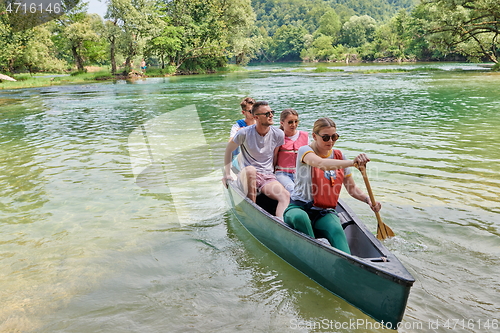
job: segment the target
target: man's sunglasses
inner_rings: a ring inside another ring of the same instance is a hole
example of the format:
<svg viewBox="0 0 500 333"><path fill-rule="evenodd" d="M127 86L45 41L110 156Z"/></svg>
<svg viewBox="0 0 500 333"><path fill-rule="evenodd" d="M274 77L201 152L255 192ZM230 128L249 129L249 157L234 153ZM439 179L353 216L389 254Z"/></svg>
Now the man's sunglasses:
<svg viewBox="0 0 500 333"><path fill-rule="evenodd" d="M274 117L275 111L273 110L270 111L265 113L257 113L254 115L265 115L266 117L270 117L272 114Z"/></svg>
<svg viewBox="0 0 500 333"><path fill-rule="evenodd" d="M330 139L335 142L336 141L339 139L340 135L336 133L330 136L331 135L319 135L317 132L316 134L321 137L324 142L328 142Z"/></svg>

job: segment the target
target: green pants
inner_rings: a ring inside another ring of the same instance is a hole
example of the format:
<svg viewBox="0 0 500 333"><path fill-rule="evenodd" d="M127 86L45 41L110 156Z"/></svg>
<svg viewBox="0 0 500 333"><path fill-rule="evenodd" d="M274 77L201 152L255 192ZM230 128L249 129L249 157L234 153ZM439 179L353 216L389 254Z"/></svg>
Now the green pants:
<svg viewBox="0 0 500 333"><path fill-rule="evenodd" d="M334 210L312 210L309 206L290 203L284 213L284 222L286 223L295 229L304 233L314 238L327 238L331 245L336 248L350 254L350 251L346 237L338 216Z"/></svg>

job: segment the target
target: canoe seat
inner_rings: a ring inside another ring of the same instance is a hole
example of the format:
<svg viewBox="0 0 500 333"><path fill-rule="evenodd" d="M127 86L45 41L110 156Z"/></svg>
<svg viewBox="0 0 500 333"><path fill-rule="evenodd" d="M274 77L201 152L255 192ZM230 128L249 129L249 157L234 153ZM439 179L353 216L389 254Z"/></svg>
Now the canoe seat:
<svg viewBox="0 0 500 333"><path fill-rule="evenodd" d="M349 225L355 224L355 222L344 212L338 212L339 219L343 229L345 230Z"/></svg>

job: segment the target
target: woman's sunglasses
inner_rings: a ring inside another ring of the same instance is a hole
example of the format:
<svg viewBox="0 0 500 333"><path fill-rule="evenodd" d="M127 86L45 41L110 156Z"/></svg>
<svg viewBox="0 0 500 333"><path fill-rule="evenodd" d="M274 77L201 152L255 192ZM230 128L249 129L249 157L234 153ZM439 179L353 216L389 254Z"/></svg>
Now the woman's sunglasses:
<svg viewBox="0 0 500 333"><path fill-rule="evenodd" d="M299 122L299 120L291 120L286 123L289 125L291 125L295 123L296 124L300 123Z"/></svg>
<svg viewBox="0 0 500 333"><path fill-rule="evenodd" d="M330 139L335 142L336 141L339 139L340 135L336 133L330 136L331 135L320 135L316 133L317 135L321 137L324 142L328 142Z"/></svg>

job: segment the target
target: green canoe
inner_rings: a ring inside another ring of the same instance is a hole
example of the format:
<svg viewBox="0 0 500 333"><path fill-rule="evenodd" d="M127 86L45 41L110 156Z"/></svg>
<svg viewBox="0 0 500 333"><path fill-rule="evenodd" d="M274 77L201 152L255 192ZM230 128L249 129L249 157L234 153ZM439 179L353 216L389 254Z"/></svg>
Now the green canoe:
<svg viewBox="0 0 500 333"><path fill-rule="evenodd" d="M387 327L395 329L403 317L407 301L414 279L401 263L367 228L344 202L340 201L336 209L343 225L352 254L351 255L327 245L296 230L283 223L273 215L276 203L263 195L259 195L255 204L243 194L234 181L230 181L226 191L228 203L239 221L255 238L281 258L301 272L334 294L342 298Z"/></svg>

